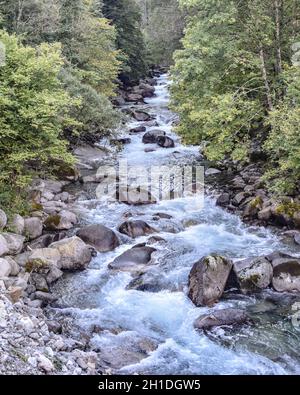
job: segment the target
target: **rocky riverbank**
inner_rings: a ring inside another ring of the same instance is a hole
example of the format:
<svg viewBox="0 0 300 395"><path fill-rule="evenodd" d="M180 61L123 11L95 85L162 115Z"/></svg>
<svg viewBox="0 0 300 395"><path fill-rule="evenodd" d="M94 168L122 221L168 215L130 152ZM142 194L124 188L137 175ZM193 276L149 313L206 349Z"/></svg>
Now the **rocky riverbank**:
<svg viewBox="0 0 300 395"><path fill-rule="evenodd" d="M274 196L268 189L263 178L263 172L264 162L254 162L244 166L225 160L215 168L208 168L206 174L206 182L208 189L217 199L217 205L241 217L244 222L256 226L260 226L276 228L282 236L284 238L292 240L295 244L300 245L300 199L297 197L287 197L280 199Z"/></svg>
<svg viewBox="0 0 300 395"><path fill-rule="evenodd" d="M32 211L28 217L16 215L8 220L6 213L0 209L0 374L97 374L113 372L122 367L141 360L158 348L159 341L139 336L132 351L125 350L122 355L110 355L91 342L93 336L106 331L101 326L92 324L83 330L76 322L73 315L66 312L61 316L54 285L69 274L86 271L94 257L116 251L124 245L130 244L110 259L107 266L110 273L124 273L131 277L125 288L130 291L155 293L165 289L160 284L146 277L154 267L163 278L165 266L169 260L175 260L180 248L168 246L167 235L181 234L199 223L195 218L179 219L161 209L146 217L139 209L156 202L149 195L136 199L134 195L122 200L128 209L121 215L122 221L108 226L98 222L87 223L81 218L82 203L94 196L96 187L104 180L96 173L100 165L116 163L118 148L132 144L129 136L140 139L144 155L155 153L159 149L176 154L177 139L171 132L161 129L158 120L143 107L144 99L155 95L155 80L151 78L121 92L115 103L136 122L135 126L112 141L110 146L104 146L99 143L77 147L75 151L78 170L60 180L35 180L30 192ZM223 254L206 255L202 252L190 273L186 292L194 306L211 308L232 293L243 296L259 295L269 290L280 295L287 294L297 298L300 293L300 259L286 253L276 252L246 259L232 259ZM207 167L206 176L211 189L217 196L217 204L241 216L244 220L256 225L277 225L285 215L278 212L278 208L263 186L258 165L251 165L242 169L230 168L230 164L224 164L217 168ZM239 325L250 322L251 318L241 309L222 309L212 314L201 315L195 322L195 328L206 331L218 326ZM284 234L297 242L299 233L295 230ZM122 332L118 326L109 330L113 337ZM293 222L284 223L287 228L296 224L297 215L293 214ZM170 291L184 290L173 284ZM89 204L91 209L95 203L92 199ZM189 243L182 250L190 250Z"/></svg>

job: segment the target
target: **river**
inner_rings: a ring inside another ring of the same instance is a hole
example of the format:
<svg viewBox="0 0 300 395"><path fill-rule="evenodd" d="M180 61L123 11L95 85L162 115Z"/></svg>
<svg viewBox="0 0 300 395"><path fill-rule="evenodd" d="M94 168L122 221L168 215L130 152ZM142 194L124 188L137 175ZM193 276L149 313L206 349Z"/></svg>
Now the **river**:
<svg viewBox="0 0 300 395"><path fill-rule="evenodd" d="M270 290L257 295L247 296L229 293L213 308L196 308L187 296L187 285L188 275L193 264L203 256L212 253L218 253L234 259L245 258L270 253L276 250L291 251L291 247L283 244L271 230L245 226L239 218L216 206L214 197L206 196L203 209L196 206L196 197L163 201L156 204L132 208L125 204L99 201L80 202L82 220L86 223L101 223L115 230L124 220L124 214L130 212L134 218L142 219L160 230L159 235L167 242L156 242L155 264L151 266L142 279L150 287L148 292L128 288L133 276L125 272L112 272L107 265L116 257L134 245L146 241L147 236L134 240L121 236L123 244L113 252L97 255L87 271L73 275L68 275L56 285L56 291L60 296L61 314L71 315L83 331L92 332L89 347L98 351L104 364L114 373L125 374L244 374L300 374L300 334L290 321L291 305L297 298L291 295L279 295ZM157 81L156 96L136 108L143 108L155 116L161 130L166 131L176 142L175 148L165 149L155 147L155 151L146 153L141 134L129 136L132 141L118 155L119 160L126 158L130 166L149 166L175 163L185 164L199 161L199 148L182 146L180 140L171 130L174 116L169 109L168 75L162 75ZM248 311L254 323L237 329L229 328L218 328L209 333L197 332L193 327L194 320L201 314L226 307L239 307ZM171 215L172 219L153 220L153 214L161 212ZM127 127L132 128L139 124L132 121ZM149 126L149 130L158 128Z"/></svg>

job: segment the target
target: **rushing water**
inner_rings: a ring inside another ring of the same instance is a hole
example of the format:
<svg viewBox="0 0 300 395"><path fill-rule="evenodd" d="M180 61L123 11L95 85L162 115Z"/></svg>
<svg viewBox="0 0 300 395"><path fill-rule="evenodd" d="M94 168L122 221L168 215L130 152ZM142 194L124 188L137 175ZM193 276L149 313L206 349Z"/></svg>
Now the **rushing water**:
<svg viewBox="0 0 300 395"><path fill-rule="evenodd" d="M167 243L156 243L155 262L143 276L143 280L152 292L144 292L127 288L132 280L131 274L123 272L118 273L110 271L107 267L112 260L126 250L148 238L144 237L133 241L121 235L123 243L116 251L96 256L86 272L65 277L56 287L61 296L60 304L66 307L61 311L75 317L79 326L88 331L92 326L100 328L91 338L91 346L99 352L104 362L117 373L163 374L275 374L300 373L300 334L293 326L289 317L291 306L297 297L276 294L271 290L256 296L228 294L213 308L196 308L186 296L188 274L193 264L203 256L214 252L236 259L270 253L277 249L291 251L291 247L283 245L279 239L267 229L247 227L237 217L217 207L213 198L206 196L204 208L198 209L194 197L161 202L153 205L133 208L121 203L106 203L101 201L81 202L81 213L86 223L100 223L115 229L124 221L124 214L130 211L135 218L142 219L160 230L160 235ZM167 108L169 100L167 75L163 75L158 80L155 97L148 100L146 105L140 106L155 116L160 128L177 141L174 149L155 148L154 152L145 153L141 134L131 136L132 142L119 154L119 158L126 158L131 166L148 166L175 163L191 163L199 158L199 148L182 146L178 137L172 133L173 114ZM194 331L193 321L201 314L225 307L240 307L247 310L253 319L253 324L238 329L228 328L217 329L209 334ZM154 221L153 214L160 212L172 215L173 219ZM128 127L138 126L138 122L131 122Z"/></svg>

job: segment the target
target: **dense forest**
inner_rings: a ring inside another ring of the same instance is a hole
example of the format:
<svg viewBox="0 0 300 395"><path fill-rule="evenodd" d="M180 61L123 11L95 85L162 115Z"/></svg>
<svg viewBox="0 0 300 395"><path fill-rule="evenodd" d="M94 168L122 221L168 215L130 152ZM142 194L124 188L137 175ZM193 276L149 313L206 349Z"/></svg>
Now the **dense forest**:
<svg viewBox="0 0 300 395"><path fill-rule="evenodd" d="M181 0L180 4L188 12L187 23L183 43L184 49L175 54L176 65L173 70L173 97L174 107L181 117L181 123L177 130L188 143L203 144L204 152L209 159L216 160L227 158L244 162L263 158L266 164L265 177L270 189L280 194L284 193L293 194L299 190L300 164L300 71L299 65L300 33L300 5L298 0L257 0L245 1L193 0Z"/></svg>
<svg viewBox="0 0 300 395"><path fill-rule="evenodd" d="M280 194L292 194L298 191L300 171L299 124L300 76L298 54L300 46L299 2L295 0L234 1L206 0L21 0L1 0L0 5L0 40L6 51L6 62L0 69L0 163L1 206L11 206L13 196L14 205L22 204L22 193L35 175L55 174L62 164L70 166L74 163L71 147L79 141L96 140L109 135L119 126L122 117L111 102L121 84L131 85L146 76L152 66L172 66L173 95L173 108L179 115L181 120L177 130L187 143L201 144L208 159L217 161L226 158L243 163L258 158L265 160L265 180L273 191Z"/></svg>

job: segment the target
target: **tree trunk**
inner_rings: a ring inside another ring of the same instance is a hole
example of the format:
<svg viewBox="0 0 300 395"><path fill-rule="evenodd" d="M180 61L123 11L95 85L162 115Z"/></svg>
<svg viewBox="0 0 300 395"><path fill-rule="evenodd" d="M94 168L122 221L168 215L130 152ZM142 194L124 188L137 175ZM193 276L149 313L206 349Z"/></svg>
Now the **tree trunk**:
<svg viewBox="0 0 300 395"><path fill-rule="evenodd" d="M268 106L268 110L271 111L273 110L273 105L271 91L268 79L266 65L265 59L265 55L264 50L262 44L260 47L260 57L261 65L262 77L264 82L266 93L267 102Z"/></svg>
<svg viewBox="0 0 300 395"><path fill-rule="evenodd" d="M278 0L274 0L275 14L276 37L276 70L278 75L282 73L282 60L281 41L281 17L282 5L282 1Z"/></svg>

